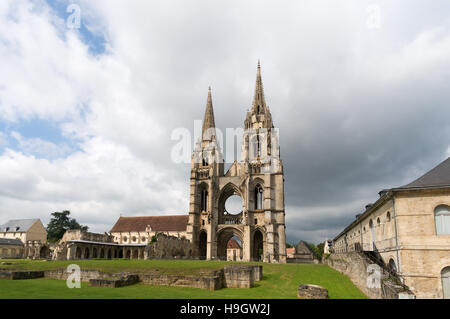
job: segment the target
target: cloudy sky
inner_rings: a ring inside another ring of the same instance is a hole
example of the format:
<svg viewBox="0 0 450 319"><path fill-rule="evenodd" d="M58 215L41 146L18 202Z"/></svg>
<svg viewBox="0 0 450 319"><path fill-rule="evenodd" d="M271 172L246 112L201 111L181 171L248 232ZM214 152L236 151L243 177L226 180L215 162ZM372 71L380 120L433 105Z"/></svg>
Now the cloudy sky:
<svg viewBox="0 0 450 319"><path fill-rule="evenodd" d="M216 125L223 130L242 126L246 111L250 107L254 88L257 60L261 59L264 88L275 126L280 130L281 155L285 171L287 235L291 243L300 239L316 242L333 237L362 211L365 204L375 201L379 190L407 184L449 156L450 136L450 4L449 0L323 1L123 1L1 0L0 5L0 224L14 218L40 218L46 224L53 211L68 210L81 223L98 232L108 231L119 216L184 214L188 212L189 176L190 164L173 163L171 152L176 142L170 138L176 127L194 131L194 121L203 117L208 86L212 87Z"/></svg>

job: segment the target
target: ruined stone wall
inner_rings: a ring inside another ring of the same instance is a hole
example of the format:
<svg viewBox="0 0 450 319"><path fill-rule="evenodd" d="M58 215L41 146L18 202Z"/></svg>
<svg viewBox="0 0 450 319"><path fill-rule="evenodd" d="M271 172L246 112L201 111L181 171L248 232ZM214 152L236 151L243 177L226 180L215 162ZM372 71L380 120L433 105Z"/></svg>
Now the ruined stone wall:
<svg viewBox="0 0 450 319"><path fill-rule="evenodd" d="M402 287L398 286L395 282L390 279L388 274L381 270L380 277L380 284L378 288L370 288L368 284L369 277L373 278L373 274L369 266L373 264L357 252L351 252L347 253L340 253L338 254L334 253L322 261L334 269L348 276L353 283L367 296L374 299L398 299L400 294L409 295L413 296Z"/></svg>
<svg viewBox="0 0 450 319"><path fill-rule="evenodd" d="M156 242L150 243L145 247L144 256L145 259L150 259L157 258L155 259L174 258L192 258L193 252L192 245L190 241L185 238L180 238L172 236L168 236L162 233L156 235Z"/></svg>
<svg viewBox="0 0 450 319"><path fill-rule="evenodd" d="M67 230L60 241L61 243L73 240L84 240L88 241L101 242L112 243L114 238L115 237L105 234L94 233L81 231L80 229L75 229L77 230Z"/></svg>
<svg viewBox="0 0 450 319"><path fill-rule="evenodd" d="M136 275L142 284L172 286L200 288L210 290L215 290L223 288L250 288L254 286L254 282L262 279L263 275L263 271L262 266L254 265L232 265L219 270L214 270L196 275L177 275L154 273L149 272L132 274L126 273L105 273L97 270L81 269L80 274L80 280L84 282L88 282L92 280L110 279L120 277L125 274L130 275ZM42 271L44 277L61 280L67 280L70 274L67 269L61 269ZM3 277L11 276L11 272L5 273ZM3 273L0 270L0 279Z"/></svg>

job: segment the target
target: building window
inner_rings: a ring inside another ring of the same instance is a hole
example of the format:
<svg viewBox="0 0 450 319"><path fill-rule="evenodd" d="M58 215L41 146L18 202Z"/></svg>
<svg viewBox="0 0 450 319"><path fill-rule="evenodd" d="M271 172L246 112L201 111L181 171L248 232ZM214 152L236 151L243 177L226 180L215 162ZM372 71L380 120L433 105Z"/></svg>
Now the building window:
<svg viewBox="0 0 450 319"><path fill-rule="evenodd" d="M126 237L128 236L124 236L123 239L124 242L126 242L128 238Z"/></svg>
<svg viewBox="0 0 450 319"><path fill-rule="evenodd" d="M397 271L397 268L394 260L391 258L389 261L388 265L391 270L395 272Z"/></svg>
<svg viewBox="0 0 450 319"><path fill-rule="evenodd" d="M261 186L259 185L258 184L255 188L254 194L255 198L254 197L255 203L255 209L263 209L263 190Z"/></svg>
<svg viewBox="0 0 450 319"><path fill-rule="evenodd" d="M254 219L254 224L257 225L258 224L258 220L256 219Z"/></svg>
<svg viewBox="0 0 450 319"><path fill-rule="evenodd" d="M435 216L436 234L439 235L446 235L450 234L450 207L445 205L441 205L437 207L436 207L434 212Z"/></svg>
<svg viewBox="0 0 450 319"><path fill-rule="evenodd" d="M441 272L442 287L443 291L443 298L446 299L450 299L450 267L445 267Z"/></svg>
<svg viewBox="0 0 450 319"><path fill-rule="evenodd" d="M390 212L387 212L387 214L386 218L387 222L390 222L391 221L391 217Z"/></svg>
<svg viewBox="0 0 450 319"><path fill-rule="evenodd" d="M146 237L142 237L141 240L143 242L147 241L146 240Z"/></svg>
<svg viewBox="0 0 450 319"><path fill-rule="evenodd" d="M207 212L208 210L208 191L205 189L203 189L201 193L201 211L203 211Z"/></svg>
<svg viewBox="0 0 450 319"><path fill-rule="evenodd" d="M205 224L205 220L202 220L202 226L206 225Z"/></svg>

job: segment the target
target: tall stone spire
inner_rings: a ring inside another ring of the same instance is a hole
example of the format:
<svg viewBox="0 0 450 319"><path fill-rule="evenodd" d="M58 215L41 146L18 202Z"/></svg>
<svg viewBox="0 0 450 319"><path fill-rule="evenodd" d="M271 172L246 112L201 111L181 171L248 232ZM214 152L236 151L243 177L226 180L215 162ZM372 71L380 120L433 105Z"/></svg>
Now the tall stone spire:
<svg viewBox="0 0 450 319"><path fill-rule="evenodd" d="M202 140L210 140L212 136L215 136L215 124L213 108L211 92L211 87L209 87L208 90L207 104L203 121L202 134ZM207 132L206 134L205 136L205 132Z"/></svg>
<svg viewBox="0 0 450 319"><path fill-rule="evenodd" d="M253 101L252 106L252 113L260 114L261 113L265 113L267 107L266 105L263 88L262 82L261 73L260 61L258 59L257 73L255 89Z"/></svg>
<svg viewBox="0 0 450 319"><path fill-rule="evenodd" d="M258 59L257 74L256 79L255 90L251 110L247 112L246 120L244 122L244 129L259 128L272 128L273 126L272 120L269 108L266 103L264 95L261 73L260 61Z"/></svg>

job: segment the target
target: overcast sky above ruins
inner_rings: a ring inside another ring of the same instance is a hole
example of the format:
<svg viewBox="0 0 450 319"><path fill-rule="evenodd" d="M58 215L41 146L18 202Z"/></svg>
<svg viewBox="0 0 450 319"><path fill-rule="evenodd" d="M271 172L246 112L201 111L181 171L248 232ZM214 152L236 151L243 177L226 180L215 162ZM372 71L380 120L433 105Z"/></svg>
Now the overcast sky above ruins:
<svg viewBox="0 0 450 319"><path fill-rule="evenodd" d="M195 120L201 120L204 113L208 85L212 90L216 126L222 129L242 126L253 95L257 60L261 58L262 74L266 98L272 113L274 124L280 131L280 143L285 175L287 241L296 242L300 239L317 242L334 236L371 202L376 201L378 191L410 182L449 156L450 134L450 1L440 1L246 1L71 1L81 7L81 29L69 29L66 22L68 1L1 0L0 5L0 224L12 218L40 218L47 224L51 212L68 209L79 222L98 232L109 231L118 216L188 214L189 164L174 164L171 159L171 131L182 126L193 131Z"/></svg>

